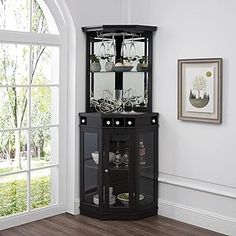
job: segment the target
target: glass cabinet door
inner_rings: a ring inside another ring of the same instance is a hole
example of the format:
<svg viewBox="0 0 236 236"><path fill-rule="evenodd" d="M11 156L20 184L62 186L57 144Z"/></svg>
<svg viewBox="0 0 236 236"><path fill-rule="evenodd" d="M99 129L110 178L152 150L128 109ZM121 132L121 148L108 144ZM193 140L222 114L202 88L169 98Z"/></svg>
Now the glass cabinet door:
<svg viewBox="0 0 236 236"><path fill-rule="evenodd" d="M89 132L90 131L84 131L83 134L83 171L83 188L82 186L83 192L83 197L82 201L85 203L91 204L97 206L99 205L99 174L100 156L98 144L98 133L97 133L93 131Z"/></svg>
<svg viewBox="0 0 236 236"><path fill-rule="evenodd" d="M149 205L152 207L156 201L155 191L155 178L154 167L156 163L155 156L155 149L157 144L155 142L154 144L155 132L152 130L142 130L144 131L140 131L138 138L137 162L138 170L138 182L136 198L137 206L142 207Z"/></svg>
<svg viewBox="0 0 236 236"><path fill-rule="evenodd" d="M104 174L104 182L105 202L105 206L106 210L110 210L114 211L117 210L122 211L126 211L132 209L134 204L133 203L133 168L132 168L134 160L134 156L132 156L133 150L132 151L133 145L131 138L131 134L129 130L129 132L113 131L104 134L105 139L104 146L105 153Z"/></svg>

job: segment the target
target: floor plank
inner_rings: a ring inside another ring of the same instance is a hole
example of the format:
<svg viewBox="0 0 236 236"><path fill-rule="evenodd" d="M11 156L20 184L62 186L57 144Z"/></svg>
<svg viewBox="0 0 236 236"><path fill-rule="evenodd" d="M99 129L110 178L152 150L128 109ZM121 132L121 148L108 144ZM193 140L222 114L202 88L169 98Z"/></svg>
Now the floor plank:
<svg viewBox="0 0 236 236"><path fill-rule="evenodd" d="M180 222L160 216L156 216L137 221L103 221L79 215L75 216L66 213L59 215L13 228L1 231L0 236L222 236L222 234L207 230L191 225Z"/></svg>

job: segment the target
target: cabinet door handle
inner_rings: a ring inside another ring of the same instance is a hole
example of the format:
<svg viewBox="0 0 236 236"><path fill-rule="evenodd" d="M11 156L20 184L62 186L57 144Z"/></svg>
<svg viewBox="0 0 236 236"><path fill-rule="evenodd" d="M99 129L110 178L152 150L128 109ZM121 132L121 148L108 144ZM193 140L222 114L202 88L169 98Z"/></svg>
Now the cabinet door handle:
<svg viewBox="0 0 236 236"><path fill-rule="evenodd" d="M104 172L107 173L110 171L107 169L105 169Z"/></svg>

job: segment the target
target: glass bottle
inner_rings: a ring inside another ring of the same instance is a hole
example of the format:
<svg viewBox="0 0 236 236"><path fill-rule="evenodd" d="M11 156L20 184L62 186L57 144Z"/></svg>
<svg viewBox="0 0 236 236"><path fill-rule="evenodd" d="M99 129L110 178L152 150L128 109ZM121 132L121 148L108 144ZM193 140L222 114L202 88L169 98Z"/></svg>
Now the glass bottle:
<svg viewBox="0 0 236 236"><path fill-rule="evenodd" d="M146 163L146 149L144 145L144 143L145 142L141 141L139 143L139 151L140 165L145 165Z"/></svg>

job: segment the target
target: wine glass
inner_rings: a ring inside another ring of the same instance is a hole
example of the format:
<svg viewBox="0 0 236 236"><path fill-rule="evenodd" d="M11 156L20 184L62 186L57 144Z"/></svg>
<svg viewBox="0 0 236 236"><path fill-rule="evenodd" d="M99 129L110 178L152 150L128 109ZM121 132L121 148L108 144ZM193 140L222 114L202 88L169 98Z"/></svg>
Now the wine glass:
<svg viewBox="0 0 236 236"><path fill-rule="evenodd" d="M119 168L119 166L121 163L121 154L119 150L119 144L120 146L119 142L116 142L116 151L114 156L113 163L115 164L115 168Z"/></svg>
<svg viewBox="0 0 236 236"><path fill-rule="evenodd" d="M115 43L114 34L112 37L112 41L109 48L110 50L110 56L113 57L114 56L115 58L116 54L116 47Z"/></svg>
<svg viewBox="0 0 236 236"><path fill-rule="evenodd" d="M124 40L125 40L125 36L123 34L123 39L121 47L121 54L120 52L121 57L126 58L127 58L127 48L126 44Z"/></svg>
<svg viewBox="0 0 236 236"><path fill-rule="evenodd" d="M102 38L102 42L100 46L99 53L100 58L105 58L106 56L106 48L104 42L104 38Z"/></svg>
<svg viewBox="0 0 236 236"><path fill-rule="evenodd" d="M132 35L132 39L130 47L129 55L131 59L134 59L136 56L136 48L134 42L133 37Z"/></svg>
<svg viewBox="0 0 236 236"><path fill-rule="evenodd" d="M132 90L134 89L130 88L128 98L126 104L130 104L131 106L131 111L128 113L135 113L135 111L133 109L134 103L136 102L137 98L137 96L132 95Z"/></svg>
<svg viewBox="0 0 236 236"><path fill-rule="evenodd" d="M123 94L123 90L119 89L114 89L113 96L114 100L119 104L117 105L121 105L122 103L121 99L122 99Z"/></svg>
<svg viewBox="0 0 236 236"><path fill-rule="evenodd" d="M130 100L131 95L132 91L132 88L128 88L130 89L125 90L123 93L122 101L123 111L124 114L128 113L131 111L126 111L127 106L128 107L131 107L132 105L131 101Z"/></svg>
<svg viewBox="0 0 236 236"><path fill-rule="evenodd" d="M113 93L113 98L117 105L117 107L122 109L122 104L123 90L117 89L115 89ZM117 110L114 112L119 112Z"/></svg>
<svg viewBox="0 0 236 236"><path fill-rule="evenodd" d="M115 163L115 168L119 168L119 166L121 163L121 153L117 150L115 153L115 154L113 161L114 165Z"/></svg>
<svg viewBox="0 0 236 236"><path fill-rule="evenodd" d="M130 99L130 101L132 105L131 104L131 109L130 113L135 113L134 109L133 111L134 104L137 100L137 97L136 96L132 96Z"/></svg>
<svg viewBox="0 0 236 236"><path fill-rule="evenodd" d="M129 93L129 89L127 90L123 90L122 100L121 98L122 104L121 103L122 107L122 113L124 114L128 113L125 111L125 108L127 104L128 99L128 95L127 94Z"/></svg>
<svg viewBox="0 0 236 236"><path fill-rule="evenodd" d="M112 43L108 41L106 44L106 47L105 45L106 51L105 56L109 57L107 58L111 57L110 52L110 43Z"/></svg>
<svg viewBox="0 0 236 236"><path fill-rule="evenodd" d="M123 163L125 164L125 167L128 167L129 160L128 157L128 153L126 150L125 152L122 156L121 158Z"/></svg>

